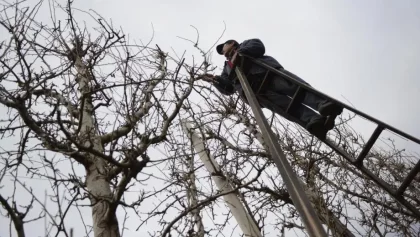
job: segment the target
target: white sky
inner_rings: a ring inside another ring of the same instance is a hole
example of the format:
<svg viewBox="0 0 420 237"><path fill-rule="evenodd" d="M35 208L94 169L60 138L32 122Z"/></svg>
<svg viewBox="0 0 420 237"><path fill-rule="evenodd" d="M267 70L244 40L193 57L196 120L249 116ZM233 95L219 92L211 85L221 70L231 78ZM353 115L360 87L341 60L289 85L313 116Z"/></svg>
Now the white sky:
<svg viewBox="0 0 420 237"><path fill-rule="evenodd" d="M76 6L84 10L93 9L108 19L112 19L114 26L121 26L130 38L148 41L152 33L151 23L154 28L154 40L162 49L170 52L172 46L180 55L186 49L188 54L196 54L189 43L177 38L177 36L195 39L195 31L190 25L197 27L200 33L200 46L206 50L210 48L220 36L226 23L227 29L221 41L233 38L240 41L250 38L260 38L266 46L266 54L275 57L285 68L301 77L321 91L344 102L348 99L356 108L419 138L420 128L417 124L420 119L417 102L420 98L418 92L420 88L420 43L420 1L384 1L374 0L338 1L334 0L314 1L246 1L223 1L217 0L209 1L165 0L155 1L121 0L117 1L105 0L78 0ZM224 58L213 53L212 63L222 67ZM0 236L6 236L9 228L0 228ZM38 14L46 16L50 13L46 11Z"/></svg>
<svg viewBox="0 0 420 237"><path fill-rule="evenodd" d="M195 31L190 25L197 27L200 33L200 45L207 51L219 37L226 23L227 29L220 42L233 38L239 41L256 37L260 38L266 46L266 54L274 57L288 70L296 74L321 91L343 102L350 101L353 106L366 113L416 137L420 137L420 128L416 125L420 118L417 103L419 96L420 83L418 79L420 56L420 1L382 1L378 0L368 1L337 1L333 0L315 1L281 1L277 0L267 1L189 1L185 0L173 1L166 0L158 1L146 1L122 0L118 2L105 0L78 2L83 9L92 8L113 22L117 26L121 26L133 38L147 41L152 33L151 23L155 29L154 42L170 52L172 46L180 55L186 49L187 53L194 54L191 44L176 37L178 36L195 39ZM215 65L222 67L224 58L214 53L212 60ZM366 130L366 135L370 133L374 127L366 123L359 129Z"/></svg>
<svg viewBox="0 0 420 237"><path fill-rule="evenodd" d="M266 53L274 57L287 69L298 75L323 92L344 102L343 96L359 109L396 127L420 137L420 130L415 122L420 120L420 114L416 109L416 103L419 98L416 92L420 89L419 75L420 49L420 1L325 1L218 1L148 1L122 0L118 1L96 0L77 3L84 8L93 8L107 18L111 18L116 26L121 26L131 37L147 40L151 33L151 23L155 30L155 42L170 51L170 46L181 52L190 45L176 36L180 36L195 39L195 31L188 25L194 25L200 32L200 44L206 49L213 45L220 35L226 22L227 30L221 42L231 37L240 41L254 37L260 38L266 46ZM214 54L213 63L222 66L224 58Z"/></svg>

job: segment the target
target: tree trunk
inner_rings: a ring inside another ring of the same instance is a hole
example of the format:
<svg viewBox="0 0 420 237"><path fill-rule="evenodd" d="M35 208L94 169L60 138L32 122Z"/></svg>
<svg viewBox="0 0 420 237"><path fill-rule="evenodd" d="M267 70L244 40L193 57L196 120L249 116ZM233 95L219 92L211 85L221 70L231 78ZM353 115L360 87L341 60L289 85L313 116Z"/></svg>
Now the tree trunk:
<svg viewBox="0 0 420 237"><path fill-rule="evenodd" d="M118 221L115 212L111 209L111 205L110 203L112 195L108 181L106 181L105 177L102 173L103 169L100 167L104 162L98 157L96 163L92 164L87 172L86 184L88 189L91 194L90 197L92 208L93 228L95 237L120 237L119 230Z"/></svg>
<svg viewBox="0 0 420 237"><path fill-rule="evenodd" d="M192 207L197 206L198 202L197 193L197 188L195 182L196 176L195 178L194 165L194 158L192 155L187 161L189 176L187 184L190 184L187 188L187 192L189 204L189 207ZM204 227L200 213L200 210L201 209L197 208L192 211L192 213L194 220L195 225L197 229L196 237L204 237L205 235Z"/></svg>
<svg viewBox="0 0 420 237"><path fill-rule="evenodd" d="M86 157L87 161L85 166L86 170L86 183L92 207L93 230L95 237L120 237L119 231L118 222L115 212L111 207L113 199L113 194L111 190L110 185L106 178L106 173L107 163L101 158L86 152ZM75 64L77 72L76 75L76 80L78 80L80 93L83 106L81 113L81 126L79 136L79 141L84 147L89 147L101 153L105 153L97 133L94 121L92 97L90 93L90 89L89 82L92 82L92 78L82 61L80 57L77 57Z"/></svg>
<svg viewBox="0 0 420 237"><path fill-rule="evenodd" d="M183 130L191 140L193 146L195 150L198 155L214 181L219 191L224 192L229 192L233 190L232 185L225 179L219 166L215 160L207 153L205 148L204 143L200 137L192 130L192 126L185 120L182 121ZM259 229L257 224L252 216L247 211L238 197L235 193L229 193L231 194L224 195L223 198L242 231L244 236L249 237L261 237L262 235Z"/></svg>

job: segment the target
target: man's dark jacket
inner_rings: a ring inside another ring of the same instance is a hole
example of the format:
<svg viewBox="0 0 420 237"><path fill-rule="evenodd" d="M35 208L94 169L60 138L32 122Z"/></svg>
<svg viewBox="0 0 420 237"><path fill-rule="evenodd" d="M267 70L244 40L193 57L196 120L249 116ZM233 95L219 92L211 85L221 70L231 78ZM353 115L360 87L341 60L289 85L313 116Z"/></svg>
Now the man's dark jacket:
<svg viewBox="0 0 420 237"><path fill-rule="evenodd" d="M313 118L319 116L314 111L304 106L298 106L286 113L285 111L289 105L291 98L294 94L297 88L296 84L289 81L286 77L294 79L309 86L311 85L296 75L284 69L280 63L272 57L265 55L265 48L260 39L249 39L240 44L237 51L242 54L255 58L282 72L282 76L270 72L268 77L264 80L267 69L253 63L246 63L242 68L251 87L255 94L261 108L266 108L290 120L298 123L304 126ZM213 85L223 94L230 95L238 92L240 97L248 104L245 94L234 70L231 69L229 63L226 61L221 75L215 77L215 81ZM305 96L307 104L313 109L321 103L325 102L325 100L312 94L310 97Z"/></svg>
<svg viewBox="0 0 420 237"><path fill-rule="evenodd" d="M246 55L256 58L262 61L272 67L279 69L283 69L282 65L275 59L273 57L265 55L265 47L260 39L250 39L246 40L239 45L237 52ZM236 72L231 69L227 61L225 61L224 67L221 75L216 77L214 85L221 93L226 95L230 95L238 91L241 97L245 98L242 88L238 79L236 75ZM244 70L247 76L249 82L254 90L259 89L267 69L255 64L244 66ZM269 85L266 81L265 85Z"/></svg>

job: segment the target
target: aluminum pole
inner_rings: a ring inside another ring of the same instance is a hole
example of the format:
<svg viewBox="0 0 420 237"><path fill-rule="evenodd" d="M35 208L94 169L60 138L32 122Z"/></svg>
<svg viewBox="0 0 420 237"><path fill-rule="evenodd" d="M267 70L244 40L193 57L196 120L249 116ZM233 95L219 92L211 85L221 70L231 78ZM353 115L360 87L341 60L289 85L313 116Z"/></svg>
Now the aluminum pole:
<svg viewBox="0 0 420 237"><path fill-rule="evenodd" d="M237 66L235 70L247 99L251 107L257 122L263 134L264 141L268 146L273 159L285 183L287 189L292 199L294 204L302 219L307 231L310 236L327 236L326 232L323 227L318 217L298 179L287 159L269 125L263 114L258 102L242 70Z"/></svg>

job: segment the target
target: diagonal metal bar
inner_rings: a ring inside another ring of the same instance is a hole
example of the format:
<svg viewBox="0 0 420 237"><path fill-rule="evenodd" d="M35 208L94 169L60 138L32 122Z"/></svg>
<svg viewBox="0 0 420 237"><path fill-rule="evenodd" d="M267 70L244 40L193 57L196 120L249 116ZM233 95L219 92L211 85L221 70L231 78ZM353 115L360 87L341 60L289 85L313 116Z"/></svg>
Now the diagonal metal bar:
<svg viewBox="0 0 420 237"><path fill-rule="evenodd" d="M259 88L256 93L257 95L259 93L268 76L270 72L268 69L261 84Z"/></svg>
<svg viewBox="0 0 420 237"><path fill-rule="evenodd" d="M286 110L286 113L290 113L289 111L293 108L297 106L297 104L300 104L303 99L303 92L301 88L302 87L298 87L293 97L292 98L292 99Z"/></svg>
<svg viewBox="0 0 420 237"><path fill-rule="evenodd" d="M373 181L380 187L387 192L397 201L402 205L406 207L409 211L411 211L416 218L420 219L420 211L409 202L402 196L398 195L392 187L387 183L380 178L378 177L365 167L363 166L358 167L358 168L362 173L368 177ZM351 163L355 163L355 159L352 158L352 156L342 149L334 144L331 140L328 139L323 142L336 152L342 156L346 159Z"/></svg>
<svg viewBox="0 0 420 237"><path fill-rule="evenodd" d="M246 55L239 55L249 60L258 65L265 68L273 73L281 76L287 80L299 86L304 89L329 100L342 106L346 109L355 113L375 123L380 126L408 139L420 145L420 139L408 134L393 127L356 109L349 106L323 93L310 86L307 85L299 81L279 70L270 66L267 64L259 60Z"/></svg>
<svg viewBox="0 0 420 237"><path fill-rule="evenodd" d="M240 67L236 67L235 70L247 99L251 107L258 124L262 132L264 139L268 146L273 159L285 183L287 189L297 209L310 236L327 236L325 231L322 226L320 221L317 216L297 177L287 159L269 125L261 110L254 93L251 88L243 72Z"/></svg>
<svg viewBox="0 0 420 237"><path fill-rule="evenodd" d="M419 160L413 169L412 169L404 180L400 187L398 189L396 193L396 195L402 195L406 189L415 177L420 171L420 160Z"/></svg>
<svg viewBox="0 0 420 237"><path fill-rule="evenodd" d="M382 128L379 124L372 134L368 141L364 146L362 150L354 163L357 166L359 166L363 165L363 161L366 156L371 149L374 144L380 135L383 130L383 126Z"/></svg>
<svg viewBox="0 0 420 237"><path fill-rule="evenodd" d="M420 167L420 162L412 169L398 190L395 189L389 184L374 174L364 166L360 166L356 164L356 159L337 146L331 141L329 139L322 141L327 145L349 161L352 164L356 167L364 174L386 191L397 201L413 213L416 218L420 219L420 210L418 210L402 196L402 194L412 180L419 171ZM343 103L297 80L281 71L274 68L258 60L246 55L241 55L242 59L250 60L252 62L260 66L265 68L273 73L281 76L285 79L295 84L302 89L306 90L332 101L357 114L377 124L377 128L371 137L372 143L372 146L374 142L374 136L378 135L379 136L383 129L387 129L420 145L420 139L416 138L393 127L366 114ZM359 154L359 160L361 160L363 154ZM368 152L369 151L365 146L365 152ZM242 60L242 62L246 60Z"/></svg>

